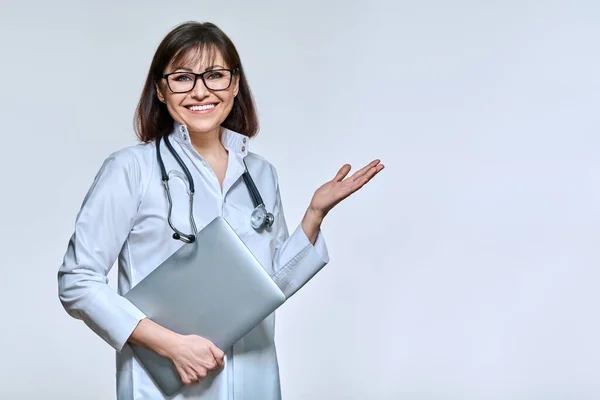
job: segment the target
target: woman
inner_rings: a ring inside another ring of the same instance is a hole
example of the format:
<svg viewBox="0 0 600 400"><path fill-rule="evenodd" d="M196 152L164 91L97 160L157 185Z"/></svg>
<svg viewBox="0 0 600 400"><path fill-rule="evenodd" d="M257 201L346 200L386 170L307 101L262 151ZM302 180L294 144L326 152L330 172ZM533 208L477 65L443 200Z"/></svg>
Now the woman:
<svg viewBox="0 0 600 400"><path fill-rule="evenodd" d="M384 167L376 160L346 179L351 167L344 165L334 178L316 191L299 226L289 235L282 208L276 171L267 161L248 150L248 140L258 132L258 122L250 90L236 49L227 36L215 25L191 22L178 26L163 39L153 59L136 113L136 131L142 143L115 152L106 159L83 202L58 278L60 300L70 315L83 321L117 351L117 399L161 399L165 398L132 354L129 343L141 345L171 360L185 386L175 399L277 399L281 397L274 337L274 315L270 316L230 349L219 349L202 337L173 332L153 322L122 296L184 244L181 240L175 240L167 217L169 205L162 183L156 152L158 143L166 169L169 173L173 207L172 222L181 231L194 231L189 216L187 182L174 158L169 156L157 139L167 138L188 167L196 186L193 211L197 231L217 216L223 216L272 276L287 297L291 296L328 263L327 249L320 228L323 219L336 204L360 188ZM250 225L250 217L254 207L241 175L247 168L268 210L275 217L272 226L257 230ZM106 275L117 258L119 266L118 294L108 288Z"/></svg>

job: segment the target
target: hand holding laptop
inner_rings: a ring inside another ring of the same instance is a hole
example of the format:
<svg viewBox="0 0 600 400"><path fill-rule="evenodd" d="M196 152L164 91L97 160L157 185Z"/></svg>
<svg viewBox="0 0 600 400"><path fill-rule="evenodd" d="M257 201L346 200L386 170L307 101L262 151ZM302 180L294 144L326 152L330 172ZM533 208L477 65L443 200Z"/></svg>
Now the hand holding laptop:
<svg viewBox="0 0 600 400"><path fill-rule="evenodd" d="M153 351L170 360L173 364L179 377L184 385L198 384L200 380L207 376L209 372L222 368L224 364L224 353L207 339L196 335L182 335L172 331L147 318L141 321L131 337L130 341Z"/></svg>
<svg viewBox="0 0 600 400"><path fill-rule="evenodd" d="M173 363L184 385L197 384L202 379L206 377L209 372L215 370L222 368L224 364L224 353L219 349L209 340L196 335L180 335L177 341L171 347L171 351L168 357Z"/></svg>

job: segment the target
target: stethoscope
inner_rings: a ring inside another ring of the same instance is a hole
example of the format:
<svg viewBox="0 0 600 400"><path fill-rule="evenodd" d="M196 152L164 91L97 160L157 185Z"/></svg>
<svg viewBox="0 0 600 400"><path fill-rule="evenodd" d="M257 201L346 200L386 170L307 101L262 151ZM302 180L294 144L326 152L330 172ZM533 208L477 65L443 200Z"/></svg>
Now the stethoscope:
<svg viewBox="0 0 600 400"><path fill-rule="evenodd" d="M189 187L190 219L191 226L193 230L193 234L186 234L176 228L172 223L171 218L173 205L168 181L169 177L167 173L161 156L160 147L161 137L158 138L156 144L158 162L161 170L163 186L168 200L168 222L171 228L174 232L172 237L176 240L180 240L186 243L193 243L196 239L197 228L195 222L193 214L193 199L195 191L194 181L188 169L183 161L177 153L170 142L168 136L164 136L165 143L169 151L175 159L183 171L188 181ZM267 212L266 208L260 194L251 177L244 159L245 171L242 175L243 180L249 191L254 207L250 220L252 227L256 230L260 230L265 228L269 228L273 225L274 217L272 213Z"/></svg>

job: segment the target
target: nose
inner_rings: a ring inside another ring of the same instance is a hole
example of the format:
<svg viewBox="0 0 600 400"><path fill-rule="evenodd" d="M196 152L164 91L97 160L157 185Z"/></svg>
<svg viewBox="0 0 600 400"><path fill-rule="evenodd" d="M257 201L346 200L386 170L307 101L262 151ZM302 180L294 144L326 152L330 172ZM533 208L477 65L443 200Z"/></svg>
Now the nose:
<svg viewBox="0 0 600 400"><path fill-rule="evenodd" d="M202 78L201 77L197 77L195 86L191 93L192 96L198 98L202 98L206 97L209 93L208 89L205 85Z"/></svg>

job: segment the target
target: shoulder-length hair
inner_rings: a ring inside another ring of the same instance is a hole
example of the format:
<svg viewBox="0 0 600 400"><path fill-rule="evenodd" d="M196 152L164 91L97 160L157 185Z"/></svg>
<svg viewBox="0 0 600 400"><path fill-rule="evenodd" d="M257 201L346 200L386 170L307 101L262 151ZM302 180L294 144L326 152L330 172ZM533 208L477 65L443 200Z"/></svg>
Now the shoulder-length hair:
<svg viewBox="0 0 600 400"><path fill-rule="evenodd" d="M223 127L249 137L255 136L259 129L259 124L253 97L246 79L239 55L234 45L227 35L213 23L186 22L175 27L172 31L168 33L159 45L154 56L136 109L134 127L138 138L144 142L150 142L171 132L174 121L165 105L158 99L156 86L162 80L165 69L172 63L176 65L199 60L211 61L220 53L228 67L236 70L239 80L239 90L229 115L222 124Z"/></svg>

